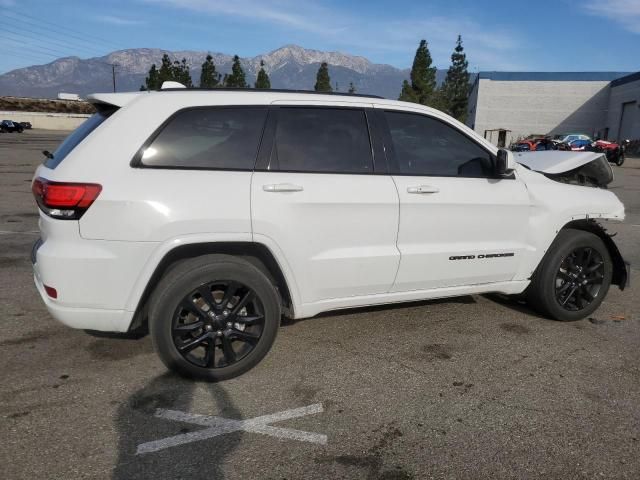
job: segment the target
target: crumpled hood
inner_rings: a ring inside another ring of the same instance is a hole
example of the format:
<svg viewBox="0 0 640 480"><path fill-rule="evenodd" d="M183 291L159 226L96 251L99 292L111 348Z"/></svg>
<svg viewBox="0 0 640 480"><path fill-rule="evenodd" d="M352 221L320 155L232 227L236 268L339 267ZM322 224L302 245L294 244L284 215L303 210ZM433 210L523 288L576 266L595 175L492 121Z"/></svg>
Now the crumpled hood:
<svg viewBox="0 0 640 480"><path fill-rule="evenodd" d="M513 153L517 162L535 171L551 174L557 174L573 170L592 161L597 159L604 154L596 152L580 152L553 150L548 151L532 152L523 152Z"/></svg>

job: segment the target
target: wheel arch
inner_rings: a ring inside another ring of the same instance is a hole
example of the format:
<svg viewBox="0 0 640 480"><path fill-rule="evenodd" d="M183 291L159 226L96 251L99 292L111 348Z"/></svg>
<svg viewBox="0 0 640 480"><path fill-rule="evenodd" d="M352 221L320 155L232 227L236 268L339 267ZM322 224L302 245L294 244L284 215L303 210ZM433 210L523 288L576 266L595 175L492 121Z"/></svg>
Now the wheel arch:
<svg viewBox="0 0 640 480"><path fill-rule="evenodd" d="M561 230L569 229L573 229L585 231L594 234L602 239L611 257L613 265L613 269L612 284L618 286L622 291L628 286L630 278L629 273L629 264L623 258L616 244L603 226L599 223L592 219L580 219L568 222L563 226Z"/></svg>
<svg viewBox="0 0 640 480"><path fill-rule="evenodd" d="M129 331L146 331L149 298L160 281L179 261L211 254L224 254L239 257L249 262L264 273L273 283L281 296L283 313L288 317L294 318L294 302L290 288L282 268L275 256L268 247L260 243L245 241L225 241L223 242L202 242L179 245L166 252L156 265L138 300L129 329Z"/></svg>

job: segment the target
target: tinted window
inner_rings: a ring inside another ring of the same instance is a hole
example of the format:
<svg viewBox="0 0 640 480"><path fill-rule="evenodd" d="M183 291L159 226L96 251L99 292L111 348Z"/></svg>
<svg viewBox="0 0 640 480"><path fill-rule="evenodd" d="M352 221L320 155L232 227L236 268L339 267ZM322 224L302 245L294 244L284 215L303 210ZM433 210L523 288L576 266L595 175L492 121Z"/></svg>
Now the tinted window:
<svg viewBox="0 0 640 480"><path fill-rule="evenodd" d="M186 110L175 115L143 152L141 161L145 166L188 168L199 168L249 170L253 169L266 115L266 109L257 107L235 108L201 108Z"/></svg>
<svg viewBox="0 0 640 480"><path fill-rule="evenodd" d="M279 108L275 141L269 168L273 170L308 172L363 173L369 173L373 171L372 155L366 119L364 111L360 110L317 108Z"/></svg>
<svg viewBox="0 0 640 480"><path fill-rule="evenodd" d="M397 165L392 166L392 173L397 173L413 175L440 176L485 177L492 175L492 163L490 154L469 138L457 130L441 121L422 115L387 111L386 116L391 134Z"/></svg>
<svg viewBox="0 0 640 480"><path fill-rule="evenodd" d="M53 169L59 165L66 156L92 132L106 120L115 110L110 110L94 114L85 121L62 142L53 153L53 158L49 158L43 163L47 167Z"/></svg>

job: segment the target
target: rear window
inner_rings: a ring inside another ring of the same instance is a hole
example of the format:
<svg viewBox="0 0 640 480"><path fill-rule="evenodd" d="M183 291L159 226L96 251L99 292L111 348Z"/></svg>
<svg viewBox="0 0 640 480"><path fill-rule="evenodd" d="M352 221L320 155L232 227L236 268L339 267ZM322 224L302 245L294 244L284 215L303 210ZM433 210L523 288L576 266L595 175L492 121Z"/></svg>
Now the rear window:
<svg viewBox="0 0 640 480"><path fill-rule="evenodd" d="M85 139L92 132L105 121L108 117L114 113L116 109L110 109L95 114L86 120L63 141L53 153L53 158L47 158L44 164L48 168L53 169L57 167L71 151Z"/></svg>
<svg viewBox="0 0 640 480"><path fill-rule="evenodd" d="M256 107L217 107L189 109L178 113L164 126L160 132L142 152L141 159L142 165L150 167L212 169L249 170L253 169L267 112L266 108Z"/></svg>
<svg viewBox="0 0 640 480"><path fill-rule="evenodd" d="M332 173L373 173L373 160L366 118L363 110L357 109L325 108L283 108L279 108L275 143L270 164L270 170L297 172Z"/></svg>

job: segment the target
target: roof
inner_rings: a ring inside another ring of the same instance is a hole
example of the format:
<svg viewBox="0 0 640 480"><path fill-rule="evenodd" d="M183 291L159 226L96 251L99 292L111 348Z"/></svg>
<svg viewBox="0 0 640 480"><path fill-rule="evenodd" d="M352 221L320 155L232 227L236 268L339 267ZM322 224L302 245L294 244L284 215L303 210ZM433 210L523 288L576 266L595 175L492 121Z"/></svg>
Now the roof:
<svg viewBox="0 0 640 480"><path fill-rule="evenodd" d="M629 72L505 72L490 71L486 72L481 72L477 75L481 79L487 79L497 81L613 81L629 75Z"/></svg>
<svg viewBox="0 0 640 480"><path fill-rule="evenodd" d="M186 88L180 87L175 88L164 88L159 91L179 91L183 92L186 91L231 92L262 93L266 92L285 93L307 94L316 95L329 95L340 96L357 97L383 99L383 97L377 95L342 92L323 92L308 90L284 89L265 89L247 88L225 87L204 88L196 87L190 87Z"/></svg>
<svg viewBox="0 0 640 480"><path fill-rule="evenodd" d="M613 81L612 80L611 87L615 87L623 85L629 83L637 81L640 81L640 71L639 71L617 79Z"/></svg>
<svg viewBox="0 0 640 480"><path fill-rule="evenodd" d="M304 97L319 96L324 97L328 96L335 97L341 97L384 100L384 97L372 95L343 93L344 92L320 92L304 90L270 89L234 88L181 88L165 88L160 90L114 93L96 93L88 95L87 99L90 103L111 105L122 107L137 97L151 93L157 95L163 95L171 92L185 94L250 94L260 97L266 95L273 99L283 98L285 99L293 95L299 97L302 93Z"/></svg>

